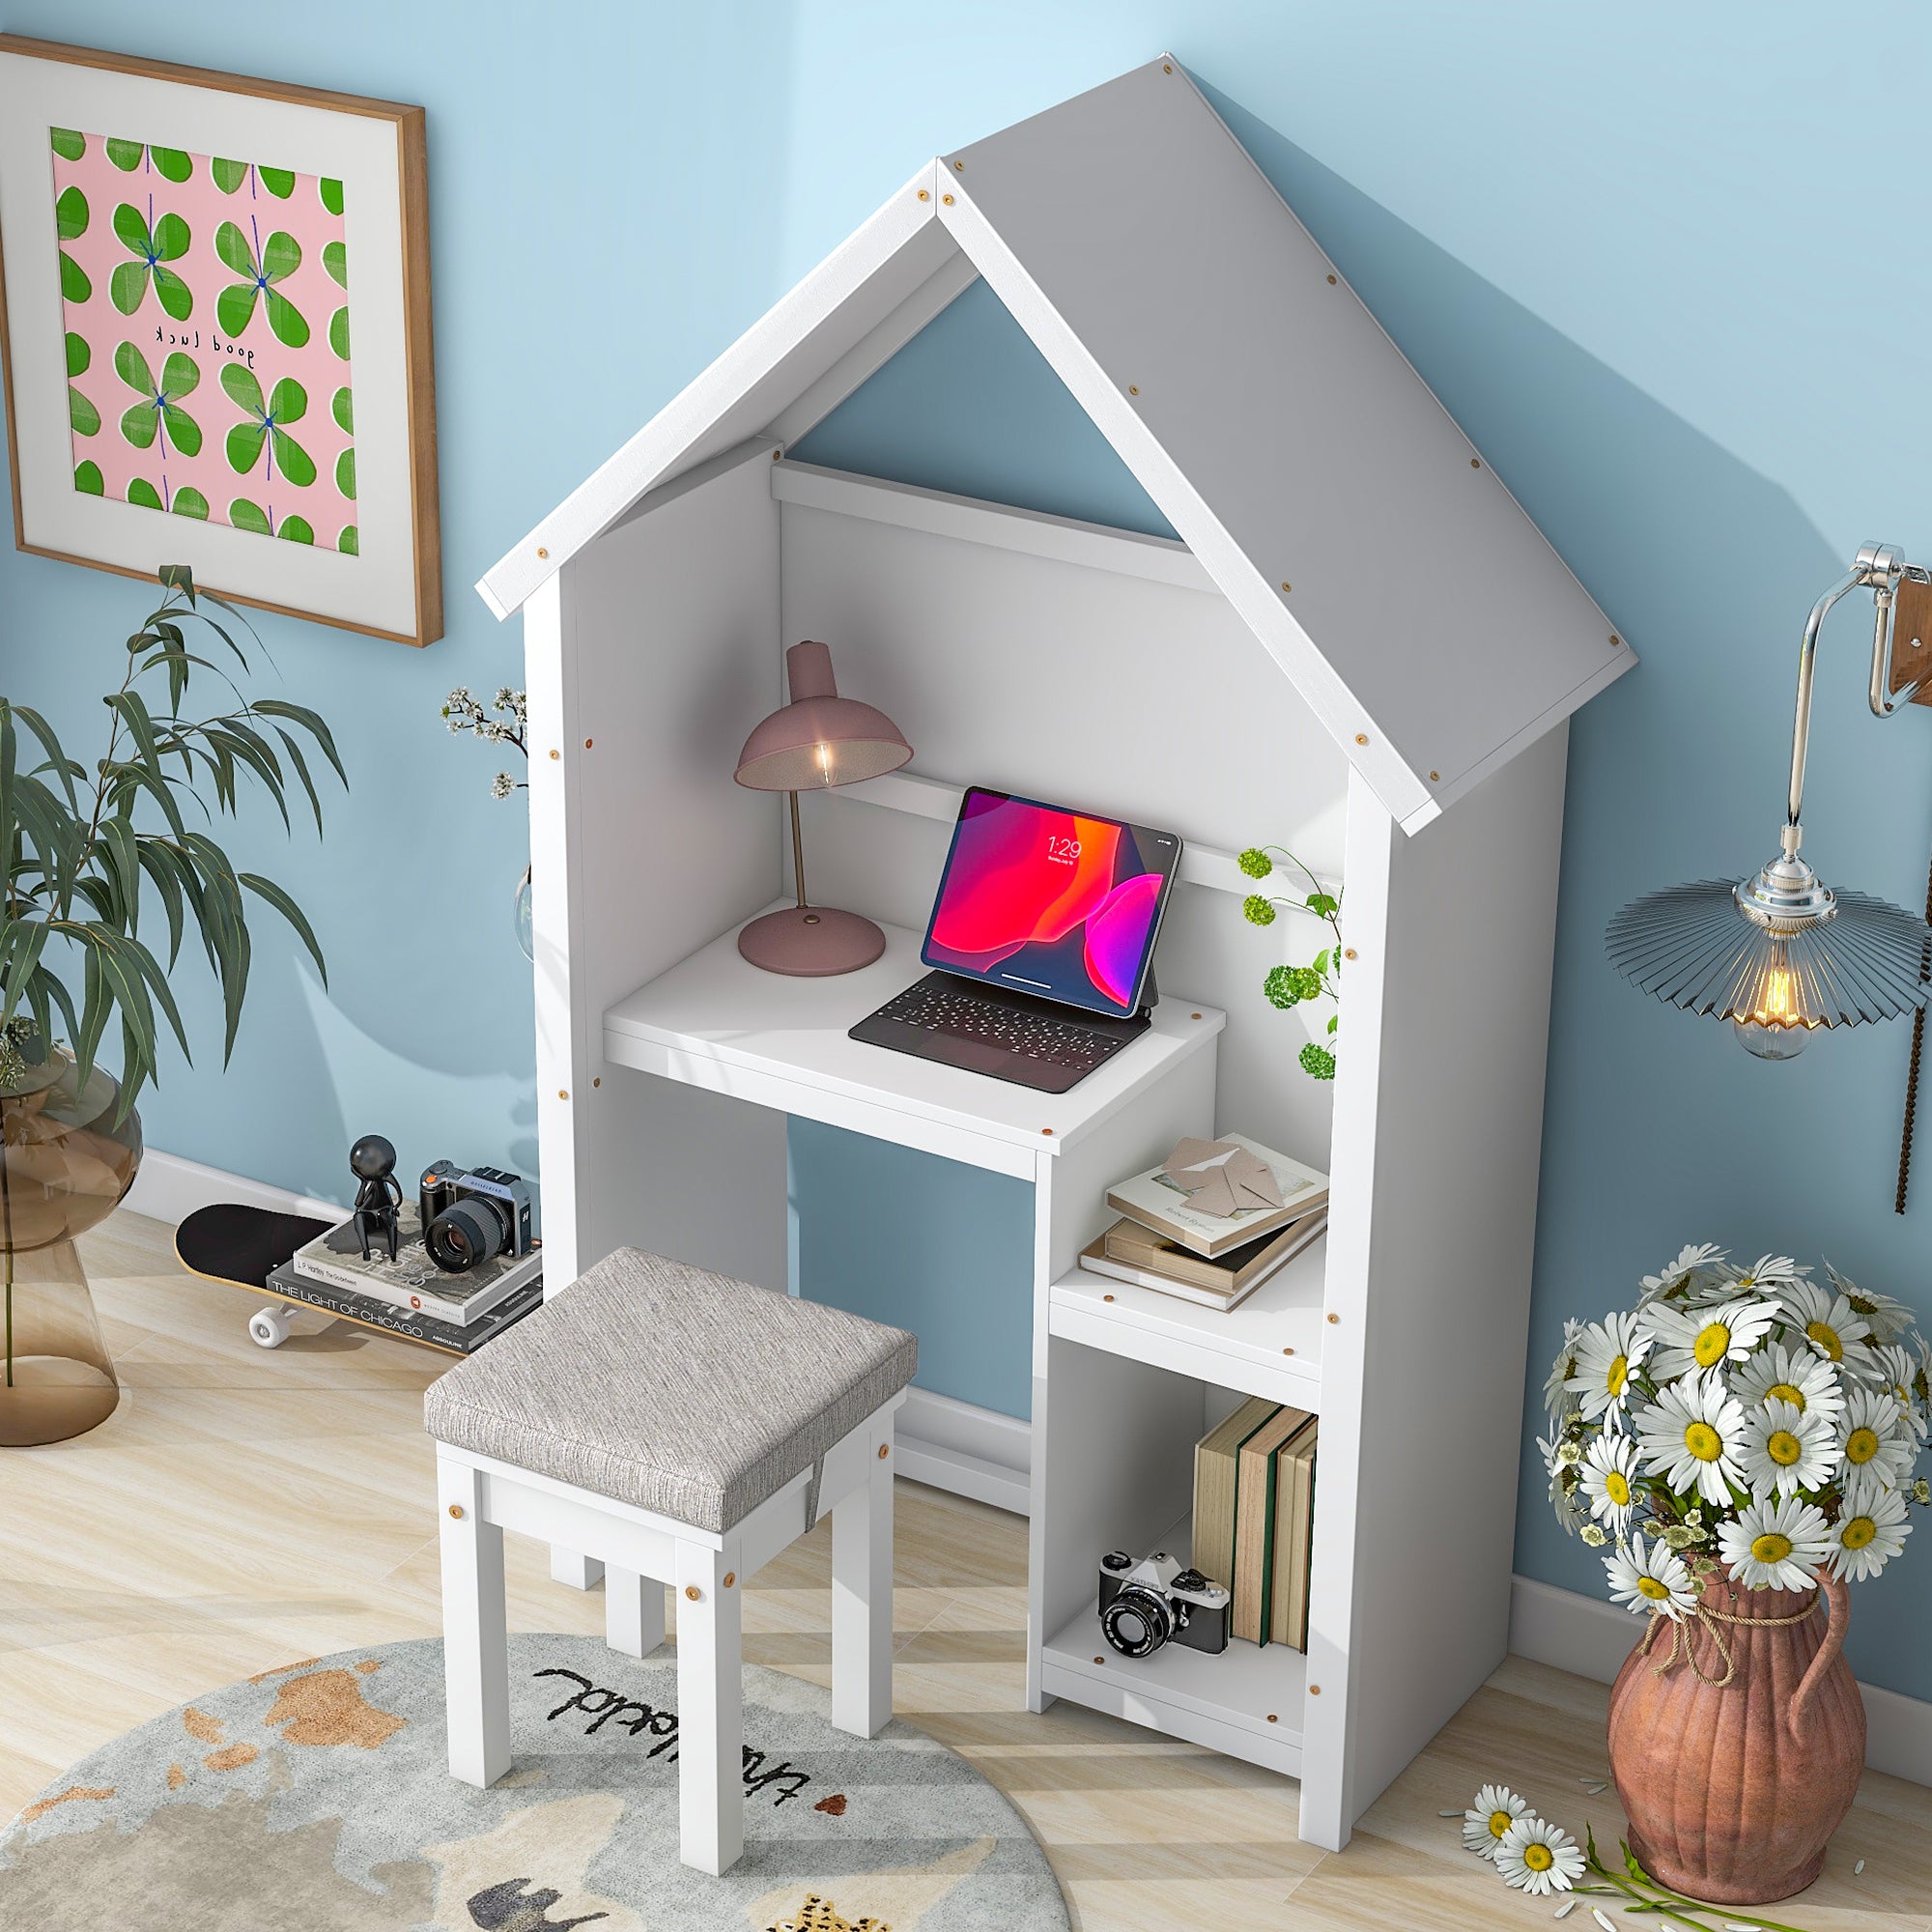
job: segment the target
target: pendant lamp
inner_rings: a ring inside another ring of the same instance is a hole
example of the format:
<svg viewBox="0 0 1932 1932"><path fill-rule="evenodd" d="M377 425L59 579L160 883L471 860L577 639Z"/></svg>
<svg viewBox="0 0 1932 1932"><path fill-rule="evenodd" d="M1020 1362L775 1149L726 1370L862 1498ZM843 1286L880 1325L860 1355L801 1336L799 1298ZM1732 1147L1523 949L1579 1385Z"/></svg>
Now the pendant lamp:
<svg viewBox="0 0 1932 1932"><path fill-rule="evenodd" d="M1677 886L1634 900L1611 919L1605 940L1612 964L1639 989L1686 1011L1731 1022L1741 1044L1762 1060L1793 1059L1817 1032L1898 1017L1925 1006L1932 968L1932 927L1902 908L1861 893L1827 887L1800 854L1802 806L1816 647L1823 619L1837 602L1859 588L1872 591L1876 611L1868 701L1875 716L1886 718L1922 687L1924 677L1892 691L1895 603L1901 583L1932 584L1932 572L1907 564L1893 546L1867 544L1861 549L1851 570L1814 604L1804 628L1799 668L1787 815L1777 856L1744 881L1709 880Z"/></svg>

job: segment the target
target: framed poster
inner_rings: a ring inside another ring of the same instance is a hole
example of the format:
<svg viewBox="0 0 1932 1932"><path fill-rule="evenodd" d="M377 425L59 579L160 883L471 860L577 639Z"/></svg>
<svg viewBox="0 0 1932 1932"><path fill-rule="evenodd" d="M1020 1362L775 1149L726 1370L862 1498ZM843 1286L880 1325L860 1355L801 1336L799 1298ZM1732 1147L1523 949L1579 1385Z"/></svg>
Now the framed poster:
<svg viewBox="0 0 1932 1932"><path fill-rule="evenodd" d="M148 578L163 563L189 564L197 582L245 603L420 645L440 636L441 618L423 109L0 35L0 329L16 545L33 553Z"/></svg>

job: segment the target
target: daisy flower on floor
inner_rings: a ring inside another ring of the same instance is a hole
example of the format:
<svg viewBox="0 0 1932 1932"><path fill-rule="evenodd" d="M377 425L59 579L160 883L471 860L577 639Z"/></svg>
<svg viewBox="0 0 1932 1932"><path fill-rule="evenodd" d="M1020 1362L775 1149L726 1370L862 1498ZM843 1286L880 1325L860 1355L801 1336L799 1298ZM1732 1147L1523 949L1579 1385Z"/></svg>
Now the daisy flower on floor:
<svg viewBox="0 0 1932 1932"><path fill-rule="evenodd" d="M1627 1530L1632 1518L1637 1472L1637 1451L1635 1443L1627 1435L1601 1434L1590 1443L1580 1465L1580 1486L1594 1520L1607 1525L1621 1536Z"/></svg>
<svg viewBox="0 0 1932 1932"><path fill-rule="evenodd" d="M1895 1400L1882 1388L1861 1388L1852 1392L1837 1426L1837 1440L1848 1477L1871 1478L1885 1487L1896 1487L1909 1479L1918 1447L1907 1430Z"/></svg>
<svg viewBox="0 0 1932 1932"><path fill-rule="evenodd" d="M1822 1414L1808 1413L1775 1396L1747 1414L1747 1438L1739 1460L1753 1495L1787 1495L1802 1490L1817 1490L1829 1481L1839 1465L1840 1451L1832 1422Z"/></svg>
<svg viewBox="0 0 1932 1932"><path fill-rule="evenodd" d="M1719 1549L1732 1578L1749 1589L1807 1590L1832 1550L1831 1528L1819 1508L1799 1498L1786 1496L1773 1501L1754 1499L1719 1530Z"/></svg>
<svg viewBox="0 0 1932 1932"><path fill-rule="evenodd" d="M1780 1286L1776 1295L1787 1326L1821 1357L1834 1363L1842 1363L1858 1374L1866 1357L1865 1344L1872 1332L1869 1321L1854 1310L1848 1297L1833 1285L1827 1289L1809 1281L1796 1280Z"/></svg>
<svg viewBox="0 0 1932 1932"><path fill-rule="evenodd" d="M1532 1815L1522 1815L1513 1822L1499 1842L1493 1858L1499 1873L1511 1887L1537 1896L1571 1889L1586 1870L1583 1851L1566 1832Z"/></svg>
<svg viewBox="0 0 1932 1932"><path fill-rule="evenodd" d="M1714 1369L1662 1389L1657 1402L1638 1409L1634 1417L1644 1472L1661 1476L1673 1491L1698 1493L1706 1502L1722 1507L1730 1501L1732 1484L1743 1486L1744 1474L1738 1459L1747 1436L1744 1406L1730 1394L1720 1372Z"/></svg>
<svg viewBox="0 0 1932 1932"><path fill-rule="evenodd" d="M1774 1399L1789 1403L1803 1413L1833 1421L1843 1412L1844 1403L1838 1369L1830 1361L1801 1344L1789 1348L1776 1341L1729 1372L1731 1386L1747 1407Z"/></svg>
<svg viewBox="0 0 1932 1932"><path fill-rule="evenodd" d="M1463 1839L1465 1848L1486 1859L1493 1859L1498 1845L1512 1825L1528 1810L1527 1803L1506 1786L1492 1783L1481 1786L1471 1806L1463 1812Z"/></svg>
<svg viewBox="0 0 1932 1932"><path fill-rule="evenodd" d="M1639 1531L1604 1559L1612 1599L1635 1610L1652 1610L1679 1620L1696 1606L1699 1589L1686 1562L1661 1539L1647 1547Z"/></svg>
<svg viewBox="0 0 1932 1932"><path fill-rule="evenodd" d="M1608 1316L1604 1321L1583 1325L1571 1347L1575 1369L1564 1386L1576 1397L1585 1421L1594 1421L1607 1413L1622 1414L1626 1409L1633 1371L1640 1366L1651 1344L1636 1316L1619 1313Z"/></svg>
<svg viewBox="0 0 1932 1932"><path fill-rule="evenodd" d="M1877 1576L1893 1556L1899 1555L1911 1531L1905 1497L1898 1491L1885 1491L1868 1497L1859 1497L1847 1504L1847 1511L1832 1528L1830 1567L1835 1575L1851 1582Z"/></svg>

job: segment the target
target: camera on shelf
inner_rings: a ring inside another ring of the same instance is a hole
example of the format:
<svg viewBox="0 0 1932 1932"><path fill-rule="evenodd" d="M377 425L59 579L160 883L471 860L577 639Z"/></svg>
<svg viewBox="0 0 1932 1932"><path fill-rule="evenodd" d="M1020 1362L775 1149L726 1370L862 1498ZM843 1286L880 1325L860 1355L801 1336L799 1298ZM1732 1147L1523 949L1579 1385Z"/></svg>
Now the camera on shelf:
<svg viewBox="0 0 1932 1932"><path fill-rule="evenodd" d="M420 1184L420 1215L424 1246L433 1262L446 1272L463 1273L499 1256L521 1257L531 1252L531 1199L528 1184L515 1174L484 1167L466 1171L447 1161L438 1161L423 1172Z"/></svg>
<svg viewBox="0 0 1932 1932"><path fill-rule="evenodd" d="M1156 1551L1135 1563L1125 1551L1115 1550L1103 1557L1099 1571L1098 1608L1103 1637L1117 1653L1135 1660L1150 1656L1171 1641L1212 1655L1227 1649L1230 1592L1191 1567L1183 1568L1165 1551Z"/></svg>

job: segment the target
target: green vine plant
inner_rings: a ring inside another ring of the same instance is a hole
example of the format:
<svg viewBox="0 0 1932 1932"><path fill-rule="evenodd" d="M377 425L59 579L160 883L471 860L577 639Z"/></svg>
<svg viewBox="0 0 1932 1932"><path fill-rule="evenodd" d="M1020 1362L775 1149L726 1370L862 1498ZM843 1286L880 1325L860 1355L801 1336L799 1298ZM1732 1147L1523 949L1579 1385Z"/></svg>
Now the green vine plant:
<svg viewBox="0 0 1932 1932"><path fill-rule="evenodd" d="M189 1041L168 980L190 922L221 988L225 1016L224 1065L232 1052L249 977L252 943L245 908L250 895L268 905L294 928L327 984L327 965L307 917L285 889L263 875L240 870L201 825L235 815L244 777L266 790L290 829L289 794L298 784L322 831L322 807L311 759L319 752L346 789L348 780L327 725L315 711L278 698L247 698L220 661L188 648L191 626L207 652L222 646L245 674L250 660L211 606L261 645L245 620L220 598L196 590L187 568L169 565L157 574L165 598L127 641L127 662L119 686L102 699L110 716L105 752L91 770L69 755L46 718L25 705L0 697L0 844L7 861L6 904L0 923L0 1084L17 1084L53 1050L58 1017L85 1085L111 1021L120 1020L122 1120L156 1074L163 1018L186 1058ZM183 708L196 669L224 682L236 703L208 717L189 717ZM141 929L144 901L151 888L167 924L166 964ZM43 754L36 764L22 761L29 740Z"/></svg>
<svg viewBox="0 0 1932 1932"><path fill-rule="evenodd" d="M1264 994L1276 1009L1289 1009L1311 1000L1326 999L1338 1009L1326 1017L1325 1044L1312 1039L1301 1047L1297 1062L1308 1076L1321 1081L1333 1080L1336 1071L1342 959L1341 894L1328 894L1318 877L1285 846L1249 847L1238 855L1238 866L1246 876L1259 882L1275 875L1275 854L1301 875L1310 889L1304 895L1284 896L1256 892L1242 900L1242 914L1249 923L1264 928L1274 923L1280 907L1306 911L1329 925L1333 939L1307 965L1280 964L1268 971L1264 982Z"/></svg>

